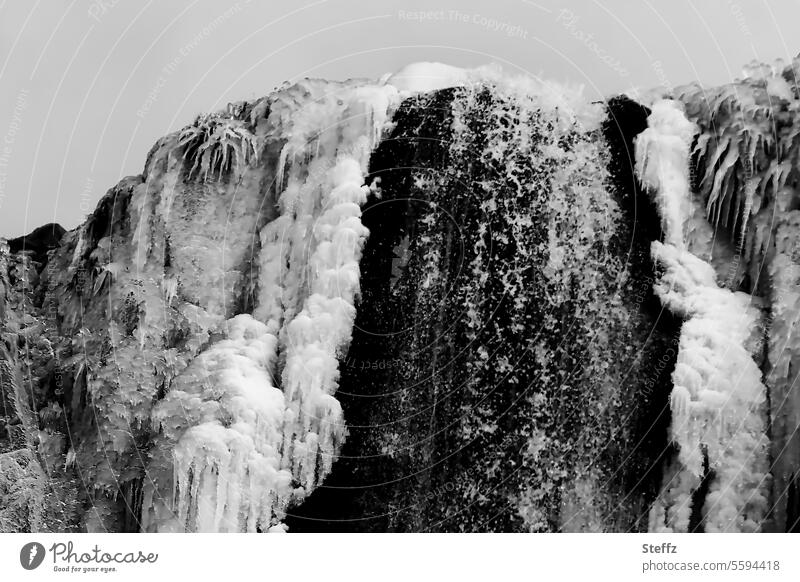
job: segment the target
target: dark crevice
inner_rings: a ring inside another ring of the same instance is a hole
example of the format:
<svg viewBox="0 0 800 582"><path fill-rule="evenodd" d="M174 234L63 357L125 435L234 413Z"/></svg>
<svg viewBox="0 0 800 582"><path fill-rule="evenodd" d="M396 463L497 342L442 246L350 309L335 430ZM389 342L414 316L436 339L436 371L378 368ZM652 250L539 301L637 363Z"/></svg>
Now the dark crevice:
<svg viewBox="0 0 800 582"><path fill-rule="evenodd" d="M370 231L361 262L361 294L349 353L340 361L341 379L337 397L343 408L345 420L350 428L339 458L325 481L299 506L290 509L285 522L291 532L390 531L394 508L393 495L398 486L394 480L403 473L401 463L387 455L375 454L374 431L368 429L374 418L369 407L383 404L382 394L392 390L387 369L370 371L371 363L392 361L392 334L400 332L405 326L403 313L411 307L396 304L404 286L403 275L408 268L408 256L401 261L395 256L405 240L413 240L419 221L430 209L425 201L371 197L362 211L362 222ZM452 90L445 90L428 98L405 100L395 116L396 127L374 152L370 163L371 175L364 181L369 184L379 177L382 189L398 192L410 191L411 171L404 167L418 164L433 168L443 165L446 154Z"/></svg>
<svg viewBox="0 0 800 582"><path fill-rule="evenodd" d="M800 533L800 472L794 472L791 477L787 490L786 529L786 533Z"/></svg>
<svg viewBox="0 0 800 582"><path fill-rule="evenodd" d="M707 448L705 445L701 445L703 460L703 476L699 486L692 492L691 501L691 510L688 529L689 533L705 533L705 516L704 509L707 497L712 483L716 475L713 469L710 469Z"/></svg>
<svg viewBox="0 0 800 582"><path fill-rule="evenodd" d="M677 360L677 345L682 321L663 307L653 291L653 285L659 274L651 258L650 249L652 241L663 239L660 215L652 198L642 190L635 173L635 137L646 129L650 109L621 94L606 102L607 116L602 126L604 139L608 145L610 157L608 165L612 190L623 213L623 223L620 228L620 236L629 243L626 259L632 279L645 288L634 291L628 301L641 302L641 309L646 328L652 331L646 344L642 346L642 356L655 363L647 367L648 378L630 395L642 406L633 436L645 451L642 455L644 463L636 470L630 472L630 487L641 492L645 501L645 507L639 508L642 529L646 527L647 509L660 492L666 457L665 452L671 450L668 432L670 421L669 397L672 387L671 377Z"/></svg>

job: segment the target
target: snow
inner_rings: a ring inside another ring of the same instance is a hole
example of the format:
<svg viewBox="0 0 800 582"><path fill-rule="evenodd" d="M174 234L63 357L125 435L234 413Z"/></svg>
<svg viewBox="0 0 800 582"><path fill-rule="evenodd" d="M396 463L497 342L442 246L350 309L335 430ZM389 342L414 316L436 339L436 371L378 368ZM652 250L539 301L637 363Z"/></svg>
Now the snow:
<svg viewBox="0 0 800 582"><path fill-rule="evenodd" d="M565 85L526 74L508 74L497 64L493 63L472 68L461 68L437 62L418 62L406 66L397 72L387 77L386 84L397 89L401 97L406 98L418 93L428 92L457 87L466 87L478 90L488 86L494 87L500 92L518 99L522 102L527 101L534 103L543 110L555 110L562 114L558 119L561 124L577 119L587 130L597 129L602 118L602 107L599 102L591 103L583 94L583 85L573 86Z"/></svg>
<svg viewBox="0 0 800 582"><path fill-rule="evenodd" d="M418 62L406 66L388 78L387 84L395 86L400 91L409 93L434 91L467 84L471 74L470 70L456 67L436 62Z"/></svg>
<svg viewBox="0 0 800 582"><path fill-rule="evenodd" d="M692 493L704 475L704 456L715 474L704 509L706 531L752 531L757 529L766 511L766 498L763 492L767 473L765 422L766 389L761 381L761 372L748 349L751 337L757 328L759 313L748 295L718 287L713 267L686 250L683 229L688 217L688 158L693 129L674 102L665 100L654 104L647 128L636 141L636 169L641 182L654 196L662 218L665 242L653 241L652 256L663 272L654 286L655 293L669 310L683 318L671 398L672 420L671 433L673 441L678 444L680 469L666 485L654 513L657 517L652 527L657 530L688 531Z"/></svg>

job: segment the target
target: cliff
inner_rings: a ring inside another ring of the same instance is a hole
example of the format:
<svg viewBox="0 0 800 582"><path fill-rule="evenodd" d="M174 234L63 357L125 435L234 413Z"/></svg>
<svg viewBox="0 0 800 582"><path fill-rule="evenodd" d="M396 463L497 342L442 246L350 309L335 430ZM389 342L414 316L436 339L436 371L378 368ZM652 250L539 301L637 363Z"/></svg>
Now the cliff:
<svg viewBox="0 0 800 582"><path fill-rule="evenodd" d="M708 94L687 86L648 107L623 96L591 104L577 90L482 69L471 71L420 64L379 82L305 80L256 101L235 103L157 141L141 175L127 178L108 191L84 224L69 233L53 224L0 246L1 391L0 450L0 531L715 531L796 530L800 519L798 405L794 381L797 308L796 102L785 70L763 72Z"/></svg>

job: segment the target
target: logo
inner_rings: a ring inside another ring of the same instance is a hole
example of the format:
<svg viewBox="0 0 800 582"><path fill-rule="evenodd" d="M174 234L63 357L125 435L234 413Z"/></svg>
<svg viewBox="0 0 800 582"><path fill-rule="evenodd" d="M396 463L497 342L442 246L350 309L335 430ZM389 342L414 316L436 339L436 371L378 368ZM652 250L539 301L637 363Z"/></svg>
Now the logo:
<svg viewBox="0 0 800 582"><path fill-rule="evenodd" d="M23 568L27 570L33 570L40 566L45 557L45 549L43 545L37 542L30 542L23 546L20 552L20 562Z"/></svg>

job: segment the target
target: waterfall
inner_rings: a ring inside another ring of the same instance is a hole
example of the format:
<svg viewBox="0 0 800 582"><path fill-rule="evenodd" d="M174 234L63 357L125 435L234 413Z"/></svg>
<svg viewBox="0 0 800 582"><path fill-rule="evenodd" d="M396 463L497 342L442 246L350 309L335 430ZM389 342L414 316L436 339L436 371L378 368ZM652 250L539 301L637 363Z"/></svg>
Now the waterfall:
<svg viewBox="0 0 800 582"><path fill-rule="evenodd" d="M0 370L4 403L0 424L0 460L11 476L0 481L0 527L61 531L272 532L342 529L361 531L721 531L790 530L797 518L798 401L796 392L800 209L795 167L800 144L795 95L777 77L715 89L709 104L701 89L675 89L677 101L660 100L650 109L624 96L596 102L572 87L483 67L467 70L434 63L416 63L378 81L302 79L262 98L203 115L154 144L141 175L125 178L105 195L85 224L48 242L34 233L0 246Z"/></svg>
<svg viewBox="0 0 800 582"><path fill-rule="evenodd" d="M269 110L270 137L283 143L276 167L268 169L276 181L278 216L261 228L258 257L257 298L253 313L236 315L225 324L226 337L201 353L154 412L154 418L169 432L178 432L175 422L189 427L180 434L173 450L173 496L159 512L158 529L184 531L283 531L282 519L288 505L307 496L328 474L346 433L340 405L336 399L338 360L346 351L351 336L359 285L359 256L368 232L360 222L361 208L371 191L364 183L370 153L378 141L398 100L396 87L353 82L340 86L308 82L299 83L276 97ZM160 494L149 489L148 501Z"/></svg>
<svg viewBox="0 0 800 582"><path fill-rule="evenodd" d="M706 531L754 531L759 528L767 509L767 484L766 389L761 380L761 372L753 357L760 314L749 295L719 288L713 267L687 251L683 229L688 219L690 195L688 161L690 144L695 130L674 101L661 100L654 105L646 130L638 136L636 147L636 169L642 183L654 196L662 218L665 242L653 241L652 258L662 270L654 290L666 308L683 318L670 404L672 413L671 437L679 447L678 460L680 468L673 474L667 473L661 497L652 511L651 530L688 532L694 492L704 478L711 480L710 490L701 509Z"/></svg>

